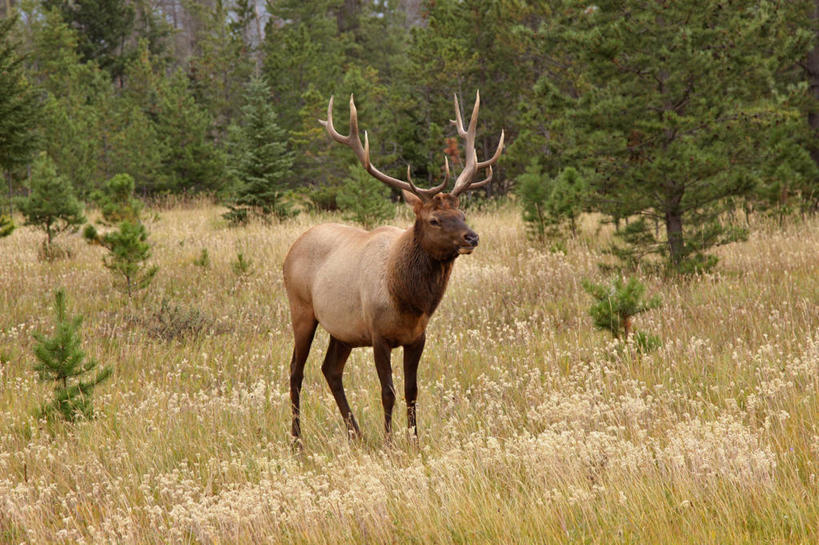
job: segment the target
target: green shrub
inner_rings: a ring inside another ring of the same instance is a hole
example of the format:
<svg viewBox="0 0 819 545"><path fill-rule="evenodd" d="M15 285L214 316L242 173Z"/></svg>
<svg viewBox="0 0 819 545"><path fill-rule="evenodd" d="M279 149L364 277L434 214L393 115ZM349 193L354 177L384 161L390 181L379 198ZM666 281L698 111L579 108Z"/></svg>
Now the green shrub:
<svg viewBox="0 0 819 545"><path fill-rule="evenodd" d="M82 211L82 205L76 197L70 181L57 173L56 166L52 159L45 153L41 153L33 165L29 186L30 192L28 196L16 199L17 206L23 214L26 225L33 225L43 230L47 237L44 243L44 257L49 258L64 254L56 251L52 247L54 238L64 232L71 231L76 231L85 220Z"/></svg>
<svg viewBox="0 0 819 545"><path fill-rule="evenodd" d="M55 294L56 329L52 338L39 333L33 334L37 342L33 349L38 362L33 365L41 381L54 383L54 399L42 405L39 412L41 416L51 419L56 415L71 423L79 418L89 419L93 417L93 408L91 398L94 388L112 375L112 368L108 366L95 371L99 364L93 359L87 359L84 351L80 348L81 338L79 331L82 321L82 316L68 317L66 313L66 297L64 289L58 289Z"/></svg>
<svg viewBox="0 0 819 545"><path fill-rule="evenodd" d="M661 344L658 337L633 330L632 323L634 316L652 309L658 308L662 304L658 295L649 299L645 298L646 286L635 277L630 277L626 282L620 277L615 277L609 285L593 283L587 280L582 281L583 288L594 298L594 304L590 307L589 312L597 329L609 331L615 337L628 341L630 333L634 332L634 340L640 348L649 349L655 349Z"/></svg>
<svg viewBox="0 0 819 545"><path fill-rule="evenodd" d="M346 219L360 223L365 229L370 229L394 217L396 209L389 199L390 191L388 187L372 177L357 165L350 167L348 181L339 189L336 199L339 209L343 211Z"/></svg>

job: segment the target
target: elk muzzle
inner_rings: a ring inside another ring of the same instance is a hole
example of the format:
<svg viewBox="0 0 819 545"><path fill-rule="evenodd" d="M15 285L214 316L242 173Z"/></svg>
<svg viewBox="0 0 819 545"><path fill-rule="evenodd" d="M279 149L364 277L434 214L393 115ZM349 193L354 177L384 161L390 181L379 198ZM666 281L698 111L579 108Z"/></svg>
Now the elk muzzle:
<svg viewBox="0 0 819 545"><path fill-rule="evenodd" d="M459 254L470 254L477 247L479 240L479 235L470 229L466 231L463 236L463 244L459 248Z"/></svg>

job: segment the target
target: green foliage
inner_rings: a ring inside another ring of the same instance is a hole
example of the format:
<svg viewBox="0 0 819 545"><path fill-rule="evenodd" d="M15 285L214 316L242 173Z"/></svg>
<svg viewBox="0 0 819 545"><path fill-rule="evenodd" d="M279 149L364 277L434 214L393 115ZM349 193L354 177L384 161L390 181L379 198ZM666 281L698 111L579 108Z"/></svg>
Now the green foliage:
<svg viewBox="0 0 819 545"><path fill-rule="evenodd" d="M102 223L106 225L115 225L122 221L138 222L144 204L133 196L135 185L134 179L129 174L117 174L107 181L101 190L92 193L91 198L100 209L103 219Z"/></svg>
<svg viewBox="0 0 819 545"><path fill-rule="evenodd" d="M86 358L86 353L80 348L82 341L79 331L82 323L82 316L69 317L66 313L66 296L63 288L55 291L55 303L56 325L54 335L48 338L41 333L33 333L36 340L33 350L37 360L33 367L41 381L54 383L54 395L53 400L42 405L39 414L51 420L56 415L71 423L81 418L88 419L93 418L92 392L96 386L111 376L112 368L107 366L97 370L98 364L96 360Z"/></svg>
<svg viewBox="0 0 819 545"><path fill-rule="evenodd" d="M558 236L567 230L574 237L577 233L577 221L587 196L587 186L575 168L566 167L555 179L543 174L540 164L536 160L532 160L526 170L517 180L517 191L523 207L523 218L530 236L541 240L548 236Z"/></svg>
<svg viewBox="0 0 819 545"><path fill-rule="evenodd" d="M520 199L522 207L522 216L530 237L542 240L546 237L550 222L547 214L546 205L550 192L550 188L544 179L541 167L537 161L533 160L528 166L525 172L517 177L517 193Z"/></svg>
<svg viewBox="0 0 819 545"><path fill-rule="evenodd" d="M30 192L28 196L17 199L17 205L24 216L26 225L33 225L45 231L47 236L45 247L51 247L54 237L66 231L76 231L85 220L82 211L82 203L75 197L72 185L65 177L57 174L55 164L46 153L41 153L33 165L29 186Z"/></svg>
<svg viewBox="0 0 819 545"><path fill-rule="evenodd" d="M116 225L118 229L101 234L90 223L83 231L84 238L91 243L99 244L108 250L108 254L103 257L103 265L123 281L122 286L129 298L137 291L145 288L150 284L158 270L158 266L150 266L146 263L151 254L147 230L140 220L140 212L143 206L141 202L133 197L134 181L128 174L120 174L111 178L101 191L97 192L94 196L103 214L102 225Z"/></svg>
<svg viewBox="0 0 819 545"><path fill-rule="evenodd" d="M221 189L224 183L225 161L222 150L216 146L211 129L213 121L211 114L196 101L191 92L188 80L184 73L178 70L163 84L159 91L157 108L158 114L156 125L157 135L164 149L161 168L163 185L155 189L176 192L190 192L215 191Z"/></svg>
<svg viewBox="0 0 819 545"><path fill-rule="evenodd" d="M132 3L124 0L85 0L78 2L71 0L43 0L43 6L47 9L57 9L66 23L78 30L78 51L84 61L95 61L114 78L121 77L128 59L133 55L133 50L128 43L135 21L135 11Z"/></svg>
<svg viewBox="0 0 819 545"><path fill-rule="evenodd" d="M544 149L550 171L571 163L595 174L588 180L595 193L595 208L617 220L638 215L659 218L663 230L637 252L657 252L676 269L707 267L714 259L704 257L713 246L734 240L739 233L719 221L736 196L750 195L763 164L796 163L786 153L769 162L760 151L766 149L777 126L799 113L793 106L807 89L781 76L780 70L801 60L811 45L814 32L793 26L787 15L791 7L777 2L776 10L761 4L726 4L717 0L683 2L596 2L594 11L581 4L560 1L559 14L533 36L543 50L567 61L554 69L545 71L537 85L528 117L535 124L520 147ZM645 239L633 229L629 236Z"/></svg>
<svg viewBox="0 0 819 545"><path fill-rule="evenodd" d="M339 189L336 199L339 209L343 211L346 219L359 223L369 229L394 217L395 208L389 199L390 191L383 183L370 176L367 172L358 165L350 166L348 182Z"/></svg>
<svg viewBox="0 0 819 545"><path fill-rule="evenodd" d="M659 307L662 303L658 295L649 299L645 298L646 286L635 277L630 277L625 283L621 277L615 277L609 285L593 283L587 280L582 281L583 289L593 297L594 302L589 311L596 328L608 331L616 338L621 338L626 341L632 331L632 323L633 317L639 314ZM649 334L642 334L634 338L638 345L645 348L658 346L659 339Z"/></svg>
<svg viewBox="0 0 819 545"><path fill-rule="evenodd" d="M205 269L210 268L211 263L209 255L207 248L202 248L199 256L194 259L194 265L198 266Z"/></svg>
<svg viewBox="0 0 819 545"><path fill-rule="evenodd" d="M122 276L125 281L125 290L129 297L136 291L146 288L150 283L158 270L158 266L149 266L145 263L151 254L150 246L147 242L148 233L143 223L134 223L127 221L122 221L116 231L109 232L102 236L101 242L110 252L104 259L104 264L109 270Z"/></svg>
<svg viewBox="0 0 819 545"><path fill-rule="evenodd" d="M231 263L232 269L236 275L241 276L248 274L250 271L253 263L251 259L245 257L242 252L238 252L237 256L235 261Z"/></svg>
<svg viewBox="0 0 819 545"><path fill-rule="evenodd" d="M17 21L17 16L0 19L0 171L12 168L25 163L31 157L36 145L36 135L35 130L39 112L37 97L24 70L23 61L19 51L20 46L12 40L12 32Z"/></svg>
<svg viewBox="0 0 819 545"><path fill-rule="evenodd" d="M275 112L270 103L270 89L262 78L253 78L247 88L240 124L231 126L230 135L230 173L236 180L238 185L229 204L230 211L224 216L232 222L245 222L250 212L265 217L271 214L284 218L295 213L285 198L294 155L287 148L287 138L285 132L278 126Z"/></svg>
<svg viewBox="0 0 819 545"><path fill-rule="evenodd" d="M13 232L16 227L11 217L4 215L0 214L0 238L8 236Z"/></svg>

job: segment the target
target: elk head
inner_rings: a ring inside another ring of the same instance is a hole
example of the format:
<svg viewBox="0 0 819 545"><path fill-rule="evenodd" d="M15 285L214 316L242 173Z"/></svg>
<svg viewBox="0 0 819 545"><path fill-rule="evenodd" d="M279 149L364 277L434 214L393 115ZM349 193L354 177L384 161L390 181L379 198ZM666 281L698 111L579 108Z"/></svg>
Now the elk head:
<svg viewBox="0 0 819 545"><path fill-rule="evenodd" d="M468 127L464 128L457 94L454 98L456 119L451 121L455 126L459 137L464 140L465 159L463 163L464 167L458 176L451 193L443 193L450 176L449 161L445 153L444 178L440 185L427 189L418 188L411 179L411 168L408 164L406 181L386 175L374 166L370 159L368 134L365 130L363 147L359 138L357 112L352 94L350 98L350 134L346 137L337 132L333 125L333 96L329 100L327 120L319 120L334 140L350 147L368 173L388 186L402 191L405 200L413 209L416 215L415 230L417 240L430 255L438 259L449 259L461 254L471 253L478 244L479 236L466 225L463 212L459 210L458 196L465 191L483 187L492 181L493 172L492 167L500 157L503 148L504 136L503 130L496 150L492 157L484 161L478 161L475 146L476 127L480 102L480 96L478 91ZM488 169L488 177L478 182L473 179L481 169Z"/></svg>

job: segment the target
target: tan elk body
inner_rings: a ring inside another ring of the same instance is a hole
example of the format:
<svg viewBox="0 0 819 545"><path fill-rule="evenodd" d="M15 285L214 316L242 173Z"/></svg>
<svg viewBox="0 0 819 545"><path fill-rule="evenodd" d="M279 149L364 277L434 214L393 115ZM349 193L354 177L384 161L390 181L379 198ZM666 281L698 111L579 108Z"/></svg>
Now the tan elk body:
<svg viewBox="0 0 819 545"><path fill-rule="evenodd" d="M283 263L284 281L290 305L294 337L290 384L293 417L292 434L297 440L300 436L300 394L304 367L318 323L330 334L330 343L322 369L351 435L360 437L360 431L346 398L342 383L343 369L352 347L373 346L375 363L381 385L382 402L385 413L385 431L389 435L395 395L392 381L391 350L399 346L404 348L405 394L410 428L416 428L417 368L424 345L426 325L444 294L456 256L474 251L479 236L465 224L463 214L458 208L458 195L465 190L483 186L492 180L492 166L499 158L503 145L503 132L496 153L489 160L478 163L474 145L479 99L478 95L468 129L464 129L456 97L455 102L457 131L465 141L466 161L451 193L441 193L449 178L449 166L446 160L446 177L439 186L429 189L418 189L409 177L406 182L383 174L370 161L367 134L363 148L358 135L357 114L352 96L350 102L350 135L345 137L335 131L332 121L333 99L328 105L328 120L322 122L334 139L351 147L366 170L382 182L401 190L407 203L412 206L417 219L411 228L381 227L370 231L339 224L324 224L311 228L294 242ZM471 183L475 175L481 168L489 168L489 176L481 182Z"/></svg>

